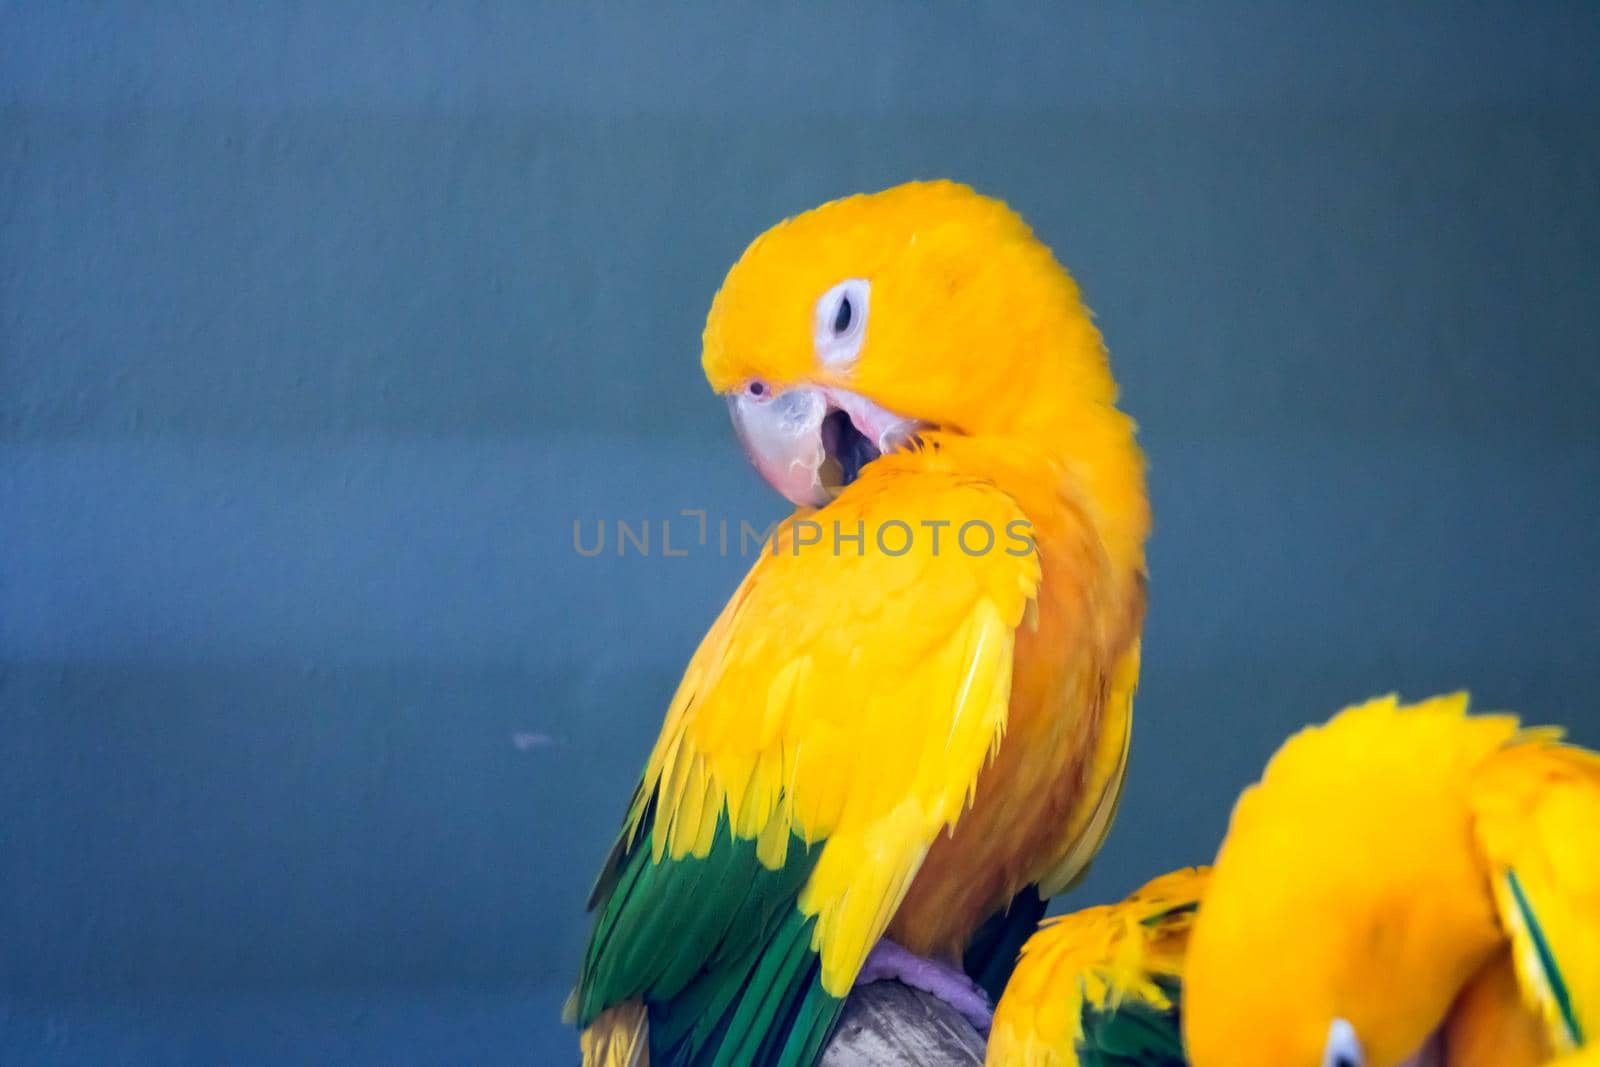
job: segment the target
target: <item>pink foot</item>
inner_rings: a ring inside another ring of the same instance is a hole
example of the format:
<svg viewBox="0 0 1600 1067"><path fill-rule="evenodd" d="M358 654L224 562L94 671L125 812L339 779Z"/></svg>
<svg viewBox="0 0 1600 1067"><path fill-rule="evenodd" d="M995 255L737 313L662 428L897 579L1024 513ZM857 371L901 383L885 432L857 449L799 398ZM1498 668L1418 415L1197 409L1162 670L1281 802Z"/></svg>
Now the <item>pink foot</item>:
<svg viewBox="0 0 1600 1067"><path fill-rule="evenodd" d="M920 990L944 1002L960 1014L983 1036L987 1037L992 1024L993 1008L986 994L960 969L948 964L915 955L903 947L885 938L874 945L854 984L861 987L878 981L895 980L908 987Z"/></svg>

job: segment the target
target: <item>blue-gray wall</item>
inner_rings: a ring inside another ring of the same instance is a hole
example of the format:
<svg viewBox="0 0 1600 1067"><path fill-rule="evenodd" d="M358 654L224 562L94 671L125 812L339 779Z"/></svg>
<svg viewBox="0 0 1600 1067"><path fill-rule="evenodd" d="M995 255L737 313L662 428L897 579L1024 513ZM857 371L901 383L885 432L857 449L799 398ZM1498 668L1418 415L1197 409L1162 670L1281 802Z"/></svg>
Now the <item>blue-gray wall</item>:
<svg viewBox="0 0 1600 1067"><path fill-rule="evenodd" d="M745 466L697 370L699 324L716 283L749 238L776 219L830 197L914 177L957 176L1014 202L1074 270L1099 318L1148 450L1156 514L1145 678L1127 803L1081 902L1121 893L1155 871L1208 856L1235 793L1289 728L1372 692L1459 687L1600 743L1600 342L1600 9L1585 4L1402 12L1354 6L703 6L690 8L357 3L0 4L0 1059L44 1063L564 1063L574 1050L555 1016L586 930L581 902L685 658L742 569L734 557L578 558L572 520L663 519L686 507L763 522L780 509Z"/></svg>

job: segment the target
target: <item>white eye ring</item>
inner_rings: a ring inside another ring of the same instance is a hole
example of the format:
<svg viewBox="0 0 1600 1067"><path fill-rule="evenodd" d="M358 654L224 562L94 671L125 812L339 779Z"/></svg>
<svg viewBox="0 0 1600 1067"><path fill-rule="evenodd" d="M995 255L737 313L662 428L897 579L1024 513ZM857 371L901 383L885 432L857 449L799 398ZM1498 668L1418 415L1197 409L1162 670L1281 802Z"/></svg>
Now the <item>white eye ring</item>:
<svg viewBox="0 0 1600 1067"><path fill-rule="evenodd" d="M832 287L819 298L815 309L814 342L817 357L825 366L836 367L851 363L857 356L865 337L868 312L870 283L863 279L847 279Z"/></svg>
<svg viewBox="0 0 1600 1067"><path fill-rule="evenodd" d="M1361 1044L1352 1025L1344 1018L1334 1018L1330 1024L1322 1061L1322 1067L1364 1067L1365 1059Z"/></svg>

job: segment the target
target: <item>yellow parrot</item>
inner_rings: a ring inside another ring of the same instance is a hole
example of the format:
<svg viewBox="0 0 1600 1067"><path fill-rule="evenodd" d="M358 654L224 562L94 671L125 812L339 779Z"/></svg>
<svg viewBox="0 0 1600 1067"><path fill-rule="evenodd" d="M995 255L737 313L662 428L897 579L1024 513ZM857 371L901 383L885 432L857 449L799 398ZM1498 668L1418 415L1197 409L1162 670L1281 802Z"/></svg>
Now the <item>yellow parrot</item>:
<svg viewBox="0 0 1600 1067"><path fill-rule="evenodd" d="M1195 1067L1387 1067L1403 1063L1516 1067L1594 1046L1600 1033L1600 755L1559 742L1559 730L1521 728L1513 715L1467 715L1467 696L1457 694L1402 708L1392 696L1357 706L1288 740L1236 806L1191 940L1183 978L1185 1046Z"/></svg>
<svg viewBox="0 0 1600 1067"><path fill-rule="evenodd" d="M1030 929L1047 897L1079 877L1109 828L1123 779L1143 613L1148 508L1133 422L1119 410L1103 344L1069 276L1014 211L957 183L928 181L835 201L774 226L746 249L712 302L703 337L703 367L760 473L799 508L753 565L691 659L591 901L597 920L569 1009L582 1028L585 1063L804 1067L815 1062L858 975L897 977L944 996L984 1027L988 1005L959 969L976 930L1020 898L1010 917ZM983 952L1010 961L991 923Z"/></svg>
<svg viewBox="0 0 1600 1067"><path fill-rule="evenodd" d="M1029 940L997 1006L986 1056L987 1067L1180 1067L1184 1064L1179 1023L1183 961L1189 935L1210 872L1204 868L1187 868L1154 879L1119 904L1093 907L1045 922Z"/></svg>

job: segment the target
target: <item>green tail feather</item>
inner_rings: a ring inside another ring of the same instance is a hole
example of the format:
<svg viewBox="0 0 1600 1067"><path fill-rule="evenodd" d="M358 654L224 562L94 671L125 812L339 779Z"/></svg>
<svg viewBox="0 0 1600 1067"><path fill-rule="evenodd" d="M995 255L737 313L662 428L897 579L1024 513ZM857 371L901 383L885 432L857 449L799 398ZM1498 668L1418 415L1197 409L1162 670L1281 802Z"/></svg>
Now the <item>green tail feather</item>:
<svg viewBox="0 0 1600 1067"><path fill-rule="evenodd" d="M842 1007L842 1000L826 993L820 985L820 961L810 946L814 921L799 914L795 902L818 857L798 838L792 838L784 867L770 871L757 860L754 840L734 840L724 816L707 857L653 862L648 844L654 812L648 810L632 847L619 841L596 889L598 916L574 999L580 1025L588 1025L605 1008L628 1000L643 999L649 1010L651 1063L656 1067L808 1067L817 1060Z"/></svg>

